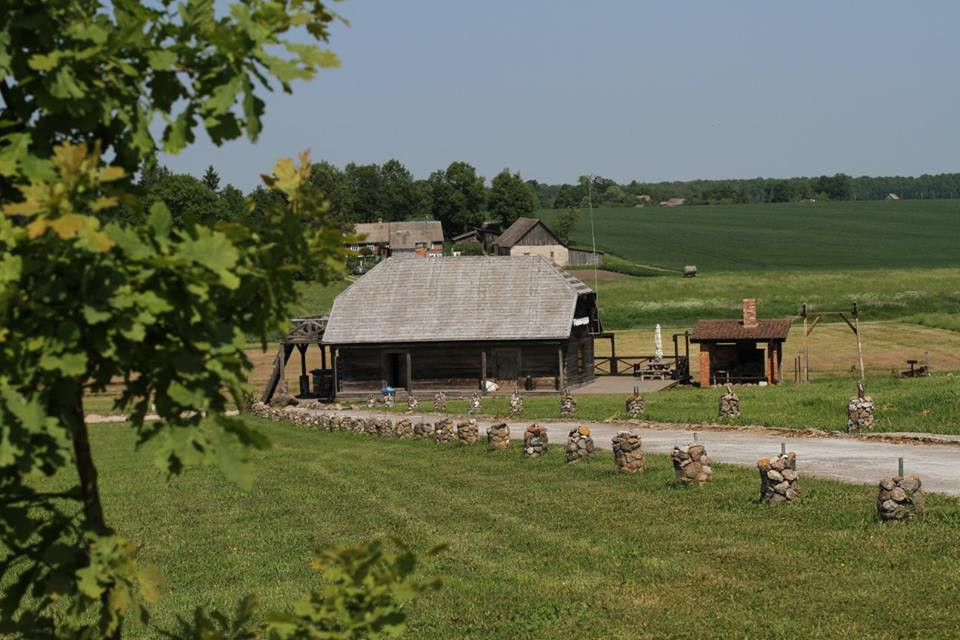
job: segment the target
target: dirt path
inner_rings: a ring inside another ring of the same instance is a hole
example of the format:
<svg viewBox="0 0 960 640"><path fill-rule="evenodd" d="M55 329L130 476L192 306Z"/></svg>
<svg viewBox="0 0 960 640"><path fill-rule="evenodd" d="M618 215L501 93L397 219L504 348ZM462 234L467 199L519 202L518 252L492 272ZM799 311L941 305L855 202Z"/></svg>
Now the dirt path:
<svg viewBox="0 0 960 640"><path fill-rule="evenodd" d="M915 440L899 443L879 439L842 436L816 437L783 434L762 430L730 430L709 429L697 432L698 441L706 446L710 458L719 462L754 467L758 459L780 453L780 443L785 443L787 450L797 452L800 473L858 484L875 484L884 477L897 475L898 457L904 457L905 472L919 475L926 490L960 496L960 449L953 438L943 438L944 444L930 444ZM626 424L556 422L540 421L547 427L551 443L560 447L564 446L568 431L575 425L590 427L596 446L610 450L612 437L619 431L631 427L641 433L644 451L668 454L677 443L692 443L693 431L677 426L630 425ZM377 415L396 420L400 415L360 411L343 411L346 415L367 417ZM520 439L529 422L514 422L509 423L513 439ZM493 421L481 418L477 423L483 432ZM422 420L433 421L444 416L425 414ZM458 421L463 417L446 416ZM412 419L421 419L419 414Z"/></svg>

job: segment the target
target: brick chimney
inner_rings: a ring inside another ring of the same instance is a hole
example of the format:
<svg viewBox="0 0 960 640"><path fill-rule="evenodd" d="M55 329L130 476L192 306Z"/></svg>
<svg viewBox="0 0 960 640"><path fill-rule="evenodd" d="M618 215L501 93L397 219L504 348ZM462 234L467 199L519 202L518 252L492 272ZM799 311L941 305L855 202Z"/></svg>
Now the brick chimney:
<svg viewBox="0 0 960 640"><path fill-rule="evenodd" d="M742 322L743 327L754 328L758 326L756 307L756 299L743 299Z"/></svg>

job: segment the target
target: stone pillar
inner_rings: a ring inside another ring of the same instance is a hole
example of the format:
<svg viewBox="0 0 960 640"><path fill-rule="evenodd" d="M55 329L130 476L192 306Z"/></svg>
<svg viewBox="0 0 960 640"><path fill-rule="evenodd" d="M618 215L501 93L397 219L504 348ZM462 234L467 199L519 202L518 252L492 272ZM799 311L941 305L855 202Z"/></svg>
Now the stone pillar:
<svg viewBox="0 0 960 640"><path fill-rule="evenodd" d="M427 438L432 436L433 432L433 427L429 423L421 421L413 425L413 434L415 438Z"/></svg>
<svg viewBox="0 0 960 640"><path fill-rule="evenodd" d="M569 392L565 390L562 395L560 401L560 416L563 418L569 418L575 416L577 409L577 404L575 399Z"/></svg>
<svg viewBox="0 0 960 640"><path fill-rule="evenodd" d="M409 394L407 400L407 410L412 413L417 411L419 406L419 400L413 394Z"/></svg>
<svg viewBox="0 0 960 640"><path fill-rule="evenodd" d="M463 446L468 446L473 444L477 441L478 435L478 429L476 421L473 418L468 421L459 423L457 427L457 433L459 444Z"/></svg>
<svg viewBox="0 0 960 640"><path fill-rule="evenodd" d="M548 436L547 429L537 424L530 424L527 428L524 434L524 456L528 458L535 458L546 454L548 447Z"/></svg>
<svg viewBox="0 0 960 640"><path fill-rule="evenodd" d="M699 374L700 378L700 385L702 389L711 386L710 380L711 372L711 346L708 344L700 343L700 370Z"/></svg>
<svg viewBox="0 0 960 640"><path fill-rule="evenodd" d="M760 497L762 501L774 503L792 501L799 497L799 491L796 454L792 451L784 455L758 460L757 465L761 480Z"/></svg>
<svg viewBox="0 0 960 640"><path fill-rule="evenodd" d="M686 447L678 446L674 448L671 455L677 481L683 484L694 484L702 485L712 480L712 469L709 465L709 461L704 445L694 444Z"/></svg>
<svg viewBox="0 0 960 640"><path fill-rule="evenodd" d="M375 421L377 433L380 437L393 437L395 436L392 420L384 418Z"/></svg>
<svg viewBox="0 0 960 640"><path fill-rule="evenodd" d="M862 385L858 385L858 395L850 399L848 403L848 412L847 431L851 433L866 430L872 430L875 424L874 412L875 406L871 397L866 395Z"/></svg>
<svg viewBox="0 0 960 640"><path fill-rule="evenodd" d="M452 420L448 419L443 419L434 423L434 435L435 439L438 444L447 444L453 441L454 435L454 424Z"/></svg>
<svg viewBox="0 0 960 640"><path fill-rule="evenodd" d="M879 493L877 499L877 512L882 521L904 521L921 517L924 509L925 498L920 478L914 474L903 477L898 476L882 480L879 484Z"/></svg>
<svg viewBox="0 0 960 640"><path fill-rule="evenodd" d="M645 468L645 458L642 448L640 435L634 431L620 431L612 440L612 446L616 463L621 473L634 473L641 471Z"/></svg>
<svg viewBox="0 0 960 640"><path fill-rule="evenodd" d="M633 394L627 398L625 405L625 410L628 417L632 419L640 419L645 409L645 402L642 396L639 395L639 387L634 387Z"/></svg>
<svg viewBox="0 0 960 640"><path fill-rule="evenodd" d="M509 426L505 423L501 423L490 426L487 430L487 434L488 448L492 450L503 451L509 447L510 443L510 431Z"/></svg>
<svg viewBox="0 0 960 640"><path fill-rule="evenodd" d="M469 399L469 413L472 415L476 415L480 413L481 407L481 398L479 392L474 392L473 396Z"/></svg>
<svg viewBox="0 0 960 640"><path fill-rule="evenodd" d="M397 421L394 425L394 433L397 438L410 438L413 434L413 427L411 421L406 418Z"/></svg>
<svg viewBox="0 0 960 640"><path fill-rule="evenodd" d="M434 406L435 410L440 411L446 411L447 407L447 401L445 393L441 391L434 394Z"/></svg>
<svg viewBox="0 0 960 640"><path fill-rule="evenodd" d="M522 413L524 405L524 401L523 397L518 390L515 390L512 395L510 401L510 414L514 416L519 415Z"/></svg>
<svg viewBox="0 0 960 640"><path fill-rule="evenodd" d="M719 402L719 418L723 419L741 417L741 405L739 397L733 390L732 385L727 385L727 392L720 397Z"/></svg>
<svg viewBox="0 0 960 640"><path fill-rule="evenodd" d="M591 455L594 450L594 442L587 427L580 426L570 430L565 453L567 463L575 463Z"/></svg>

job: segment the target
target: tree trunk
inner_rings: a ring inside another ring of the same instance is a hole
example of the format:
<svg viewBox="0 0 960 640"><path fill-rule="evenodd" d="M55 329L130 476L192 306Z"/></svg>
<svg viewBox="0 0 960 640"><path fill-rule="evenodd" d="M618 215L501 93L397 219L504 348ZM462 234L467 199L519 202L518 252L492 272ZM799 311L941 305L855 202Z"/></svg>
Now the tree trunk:
<svg viewBox="0 0 960 640"><path fill-rule="evenodd" d="M73 393L74 401L68 412L67 421L71 429L76 467L80 484L80 495L87 525L99 535L109 535L113 532L106 524L99 493L97 469L94 464L89 442L89 433L85 423L82 401L83 397L82 386L78 385ZM107 588L101 596L101 606L109 609L111 588ZM108 636L106 640L120 640L122 633L122 622L113 633Z"/></svg>

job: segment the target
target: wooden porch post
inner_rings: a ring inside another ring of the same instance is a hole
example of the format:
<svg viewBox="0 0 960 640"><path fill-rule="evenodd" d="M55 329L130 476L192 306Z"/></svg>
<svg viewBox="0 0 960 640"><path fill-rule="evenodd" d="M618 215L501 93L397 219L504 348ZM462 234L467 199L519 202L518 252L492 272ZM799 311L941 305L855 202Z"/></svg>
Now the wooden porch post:
<svg viewBox="0 0 960 640"><path fill-rule="evenodd" d="M564 368L563 347L562 346L558 348L558 372L557 381L558 391L562 391L565 386L564 372Z"/></svg>
<svg viewBox="0 0 960 640"><path fill-rule="evenodd" d="M408 350L405 355L406 365L406 380L407 384L406 387L408 393L412 393L413 389L412 382L412 359L411 355Z"/></svg>
<svg viewBox="0 0 960 640"><path fill-rule="evenodd" d="M480 389L482 392L486 392L485 382L487 375L487 364L486 351L483 349L481 349L481 366Z"/></svg>
<svg viewBox="0 0 960 640"><path fill-rule="evenodd" d="M335 399L336 394L339 390L338 368L337 363L337 349L331 345L331 365L333 372L333 393Z"/></svg>
<svg viewBox="0 0 960 640"><path fill-rule="evenodd" d="M321 352L321 369L327 369L326 354L326 350L323 344L317 344Z"/></svg>

